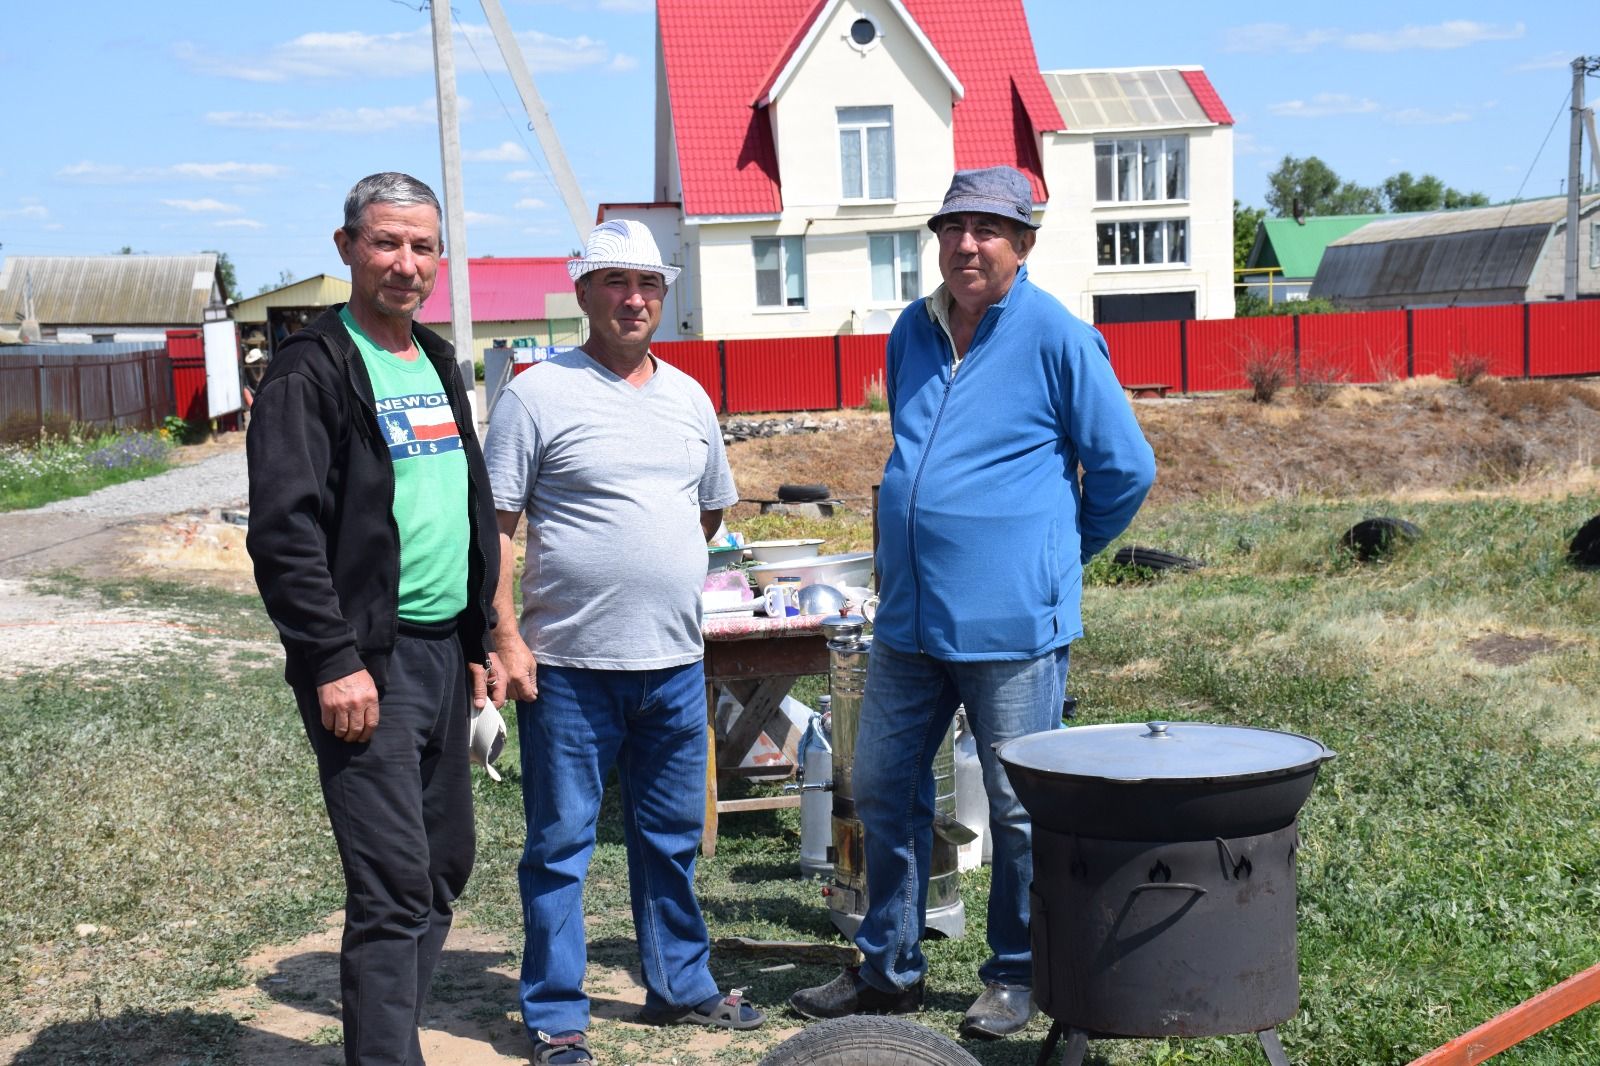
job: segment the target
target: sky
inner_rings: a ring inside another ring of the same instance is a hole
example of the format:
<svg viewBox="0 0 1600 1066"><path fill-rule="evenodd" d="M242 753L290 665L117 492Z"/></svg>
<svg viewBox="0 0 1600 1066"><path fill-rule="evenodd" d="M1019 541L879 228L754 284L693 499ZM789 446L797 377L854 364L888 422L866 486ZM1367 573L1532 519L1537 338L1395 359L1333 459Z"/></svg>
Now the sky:
<svg viewBox="0 0 1600 1066"><path fill-rule="evenodd" d="M442 191L429 13L421 0L163 0L156 4L69 0L11 5L0 35L0 71L11 88L0 154L0 256L226 251L237 268L240 295L323 272L347 277L330 240L351 183L368 172L403 169ZM1264 207L1267 175L1286 155L1319 157L1341 176L1370 186L1401 170L1435 174L1449 185L1501 200L1559 194L1567 171L1570 63L1578 54L1600 55L1600 20L1587 0L1412 2L1251 6L1153 0L1119 4L1024 0L1039 65L1045 70L1191 64L1202 65L1235 118L1235 197ZM589 205L651 199L655 94L653 0L501 0ZM476 0L455 0L454 13L468 255L565 255L579 243ZM1590 77L1586 97L1600 103L1600 79Z"/></svg>

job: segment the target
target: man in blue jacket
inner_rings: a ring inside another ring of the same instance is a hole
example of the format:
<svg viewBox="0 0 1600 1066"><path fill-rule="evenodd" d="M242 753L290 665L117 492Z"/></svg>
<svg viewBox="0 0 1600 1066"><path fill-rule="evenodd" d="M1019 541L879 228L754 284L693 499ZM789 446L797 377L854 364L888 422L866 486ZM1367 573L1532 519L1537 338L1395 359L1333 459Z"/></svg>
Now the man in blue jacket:
<svg viewBox="0 0 1600 1066"><path fill-rule="evenodd" d="M966 1014L961 1030L968 1036L1001 1037L1020 1031L1033 1015L1028 893L1032 876L1031 825L991 747L998 742L1059 726L1071 641L1082 634L1080 607L1083 564L1127 527L1154 480L1154 459L1112 370L1103 338L1028 280L1025 261L1036 240L1030 181L1013 167L958 171L930 227L937 236L943 286L903 311L888 340L886 381L894 443L879 494L879 599L853 772L857 811L864 825L868 907L856 939L864 960L826 985L795 992L790 1005L808 1018L920 1010L926 965L921 946L932 847L934 803L932 762L958 705L964 704L977 741L990 808L993 862L987 929L991 955L978 972L986 988Z"/></svg>

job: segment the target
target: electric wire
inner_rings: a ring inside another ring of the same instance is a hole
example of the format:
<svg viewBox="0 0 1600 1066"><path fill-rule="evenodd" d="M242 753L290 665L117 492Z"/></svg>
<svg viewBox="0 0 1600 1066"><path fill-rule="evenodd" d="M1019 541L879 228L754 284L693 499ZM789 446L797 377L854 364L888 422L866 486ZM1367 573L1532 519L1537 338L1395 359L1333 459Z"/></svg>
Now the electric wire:
<svg viewBox="0 0 1600 1066"><path fill-rule="evenodd" d="M525 133L532 128L531 120L525 123L519 124L499 91L495 81L488 71L476 49L471 37L452 8L452 17L463 38L466 42L481 73L493 92L503 111L517 133L518 138L534 165L552 189L556 188L554 178L545 166L542 157L542 150L535 152L526 140Z"/></svg>

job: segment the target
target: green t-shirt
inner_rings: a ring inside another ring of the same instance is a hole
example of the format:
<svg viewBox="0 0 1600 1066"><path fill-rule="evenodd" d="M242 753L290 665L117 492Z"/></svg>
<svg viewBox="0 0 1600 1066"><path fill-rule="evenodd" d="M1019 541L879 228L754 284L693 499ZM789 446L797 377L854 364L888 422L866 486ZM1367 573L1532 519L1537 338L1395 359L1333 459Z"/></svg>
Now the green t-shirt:
<svg viewBox="0 0 1600 1066"><path fill-rule="evenodd" d="M419 358L405 361L370 340L345 307L340 314L361 355L373 386L378 423L387 441L395 476L395 492L392 507L400 538L399 618L416 623L438 623L454 618L466 607L470 540L467 468L455 419L439 375L418 344Z"/></svg>

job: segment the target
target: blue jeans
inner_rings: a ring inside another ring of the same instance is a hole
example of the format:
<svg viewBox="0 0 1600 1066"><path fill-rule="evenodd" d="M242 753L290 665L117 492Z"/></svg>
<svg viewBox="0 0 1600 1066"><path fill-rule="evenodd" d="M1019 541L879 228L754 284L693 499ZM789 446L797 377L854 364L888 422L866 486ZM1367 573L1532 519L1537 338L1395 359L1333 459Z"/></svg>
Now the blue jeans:
<svg viewBox="0 0 1600 1066"><path fill-rule="evenodd" d="M718 994L709 969L709 938L693 889L696 850L703 829L707 748L705 683L702 663L639 672L537 666L538 700L517 703L527 838L518 873L525 927L525 946L520 983L523 1016L529 1035L588 1029L590 1003L582 988L587 958L582 893L596 839L596 828L605 780L613 764L618 768L633 917L641 960L647 1010L686 1009Z"/></svg>
<svg viewBox="0 0 1600 1066"><path fill-rule="evenodd" d="M992 748L997 742L1059 727L1069 659L1068 646L1025 661L952 662L896 651L877 641L871 649L852 777L857 810L864 827L868 906L855 940L864 957L860 975L882 992L908 987L924 977L927 966L921 946L933 841L933 761L958 705L964 704L975 737L989 803L992 840L992 879L987 915L987 938L992 956L978 969L981 981L1032 986L1028 896L1032 875L1031 824Z"/></svg>

